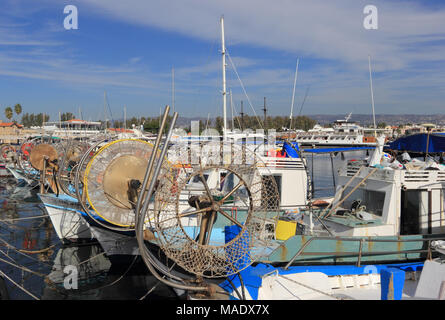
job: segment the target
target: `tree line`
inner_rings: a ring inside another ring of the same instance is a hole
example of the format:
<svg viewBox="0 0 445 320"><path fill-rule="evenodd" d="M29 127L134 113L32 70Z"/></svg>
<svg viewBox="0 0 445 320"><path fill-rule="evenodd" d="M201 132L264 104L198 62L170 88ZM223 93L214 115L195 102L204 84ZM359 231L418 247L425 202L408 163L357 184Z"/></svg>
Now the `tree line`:
<svg viewBox="0 0 445 320"><path fill-rule="evenodd" d="M288 129L290 126L290 118L286 116L267 116L265 124L263 118L259 118L254 116L246 116L234 117L233 122L231 118L227 119L227 125L228 129L232 129L232 123L234 123L236 129L243 131L247 129L253 129L251 130L262 129L266 130L270 129L274 129L277 131L282 131ZM160 122L160 117L142 117L138 118L134 117L133 118L126 120L126 128L131 129L133 124L138 128L143 125L144 130L155 133L159 130ZM308 130L313 128L317 121L305 116L298 116L292 118L292 129ZM223 130L223 117L217 117L214 119L209 119L209 122L201 120L199 120L199 127L200 133L207 128L212 128L217 130L221 135ZM112 123L108 122L106 127L124 128L124 121L115 121ZM191 132L191 124L184 128L186 132ZM172 118L170 115L167 119L167 127L170 123Z"/></svg>
<svg viewBox="0 0 445 320"><path fill-rule="evenodd" d="M236 129L243 131L247 129L257 130L258 129L274 129L278 131L282 131L288 129L291 125L289 117L285 116L268 116L264 122L264 119L256 116L243 115L234 117L233 122L231 118L227 119L227 127L232 130L232 122ZM160 116L156 117L134 117L127 119L125 124L123 120L106 121L101 121L104 128L126 128L131 129L133 124L138 128L142 125L145 131L156 133L159 129L160 123ZM32 113L24 113L21 119L21 124L26 127L41 126L44 122L48 122L50 118L49 115L41 113L36 114ZM292 129L302 130L306 131L314 127L317 121L306 116L298 116L292 118ZM209 119L209 122L200 120L200 133L207 128L211 128L216 129L221 135L223 130L223 118L219 116L213 119ZM16 104L14 108L8 107L5 108L5 115L10 121L14 116L14 112L17 117L22 113L22 105ZM75 119L75 115L70 112L66 112L59 115L59 121L66 121ZM189 133L191 129L190 124L183 129ZM172 119L172 116L168 116L167 121L167 128Z"/></svg>
<svg viewBox="0 0 445 320"><path fill-rule="evenodd" d="M22 115L22 120L21 122L24 127L41 126L42 126L44 122L48 122L50 118L50 116L46 114L40 113L36 114L32 113L26 113Z"/></svg>
<svg viewBox="0 0 445 320"><path fill-rule="evenodd" d="M266 130L270 129L274 129L277 131L282 131L287 130L291 127L292 130L304 130L306 131L313 128L317 121L306 116L298 116L292 118L292 128L291 126L291 122L289 117L285 116L267 116L266 119L255 116L242 115L244 116L238 116L233 119L227 120L227 127L230 128L232 127L232 123L234 123L235 128L239 129L243 131L247 129L253 129L251 130L262 129ZM215 120L214 128L222 135L223 123L223 118L218 116Z"/></svg>

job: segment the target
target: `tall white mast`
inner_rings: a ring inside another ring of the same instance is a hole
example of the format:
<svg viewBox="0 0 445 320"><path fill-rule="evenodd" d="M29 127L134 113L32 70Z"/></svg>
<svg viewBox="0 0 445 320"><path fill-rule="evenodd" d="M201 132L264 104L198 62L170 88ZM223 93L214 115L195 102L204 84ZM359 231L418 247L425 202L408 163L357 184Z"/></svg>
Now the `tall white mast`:
<svg viewBox="0 0 445 320"><path fill-rule="evenodd" d="M372 107L373 119L374 129L377 129L376 128L375 113L374 102L374 98L373 89L372 80L371 63L371 58L369 54L368 57L369 67L370 85L371 95ZM376 130L374 132L375 137L376 135L377 137Z"/></svg>
<svg viewBox="0 0 445 320"><path fill-rule="evenodd" d="M223 135L224 141L226 138L227 126L226 97L226 72L225 51L224 30L224 18L225 17L221 16L221 31L222 53L222 86L223 86L222 90L223 100Z"/></svg>
<svg viewBox="0 0 445 320"><path fill-rule="evenodd" d="M293 129L292 128L293 111L294 103L295 91L297 78L298 72L299 59L297 59L296 68L295 76L294 81L293 91L292 98L291 106L290 119L290 125L289 130Z"/></svg>

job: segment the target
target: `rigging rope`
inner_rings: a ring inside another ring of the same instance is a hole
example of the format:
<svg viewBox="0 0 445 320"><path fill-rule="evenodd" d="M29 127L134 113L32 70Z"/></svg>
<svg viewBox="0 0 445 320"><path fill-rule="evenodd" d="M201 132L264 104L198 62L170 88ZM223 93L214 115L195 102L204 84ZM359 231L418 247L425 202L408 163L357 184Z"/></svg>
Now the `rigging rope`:
<svg viewBox="0 0 445 320"><path fill-rule="evenodd" d="M226 50L229 60L231 63L235 73L237 76L243 90L249 104L261 128L264 130L263 124L261 122L254 109L250 100L249 96L248 96L243 83L231 58L227 49L226 47Z"/></svg>

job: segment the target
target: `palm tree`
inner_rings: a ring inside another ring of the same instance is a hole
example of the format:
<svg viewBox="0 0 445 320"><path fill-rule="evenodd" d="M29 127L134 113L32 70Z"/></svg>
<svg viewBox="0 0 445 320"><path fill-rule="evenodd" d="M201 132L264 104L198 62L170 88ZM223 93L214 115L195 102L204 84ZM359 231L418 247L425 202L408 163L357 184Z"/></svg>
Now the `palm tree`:
<svg viewBox="0 0 445 320"><path fill-rule="evenodd" d="M8 120L10 120L13 116L13 111L11 107L6 107L5 110L5 115Z"/></svg>
<svg viewBox="0 0 445 320"><path fill-rule="evenodd" d="M17 116L20 114L21 114L22 110L22 106L20 104L16 104L14 107L14 110Z"/></svg>

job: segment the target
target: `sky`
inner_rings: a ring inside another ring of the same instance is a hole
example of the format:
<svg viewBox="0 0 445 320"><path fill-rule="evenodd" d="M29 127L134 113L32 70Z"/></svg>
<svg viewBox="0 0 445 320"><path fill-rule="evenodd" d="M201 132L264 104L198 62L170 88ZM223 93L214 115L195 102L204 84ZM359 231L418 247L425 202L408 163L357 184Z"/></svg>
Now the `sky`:
<svg viewBox="0 0 445 320"><path fill-rule="evenodd" d="M239 113L242 100L245 113L261 115L265 96L269 115L290 115L297 58L299 62L293 109L293 115L330 114L372 114L369 66L370 56L375 107L376 114L443 114L445 110L445 0L345 0L339 1L303 0L172 0L164 1L142 0L0 0L0 119L5 120L3 108L20 103L24 113L48 113L52 120L57 120L59 112L71 112L85 120L114 119L123 118L125 107L127 117L157 116L166 104L174 105L180 117L214 117L222 115L221 16L224 16L227 72L227 90L232 92L233 113ZM363 9L368 5L377 7L378 29L365 29L364 21L368 15ZM66 29L63 24L71 12L63 13L66 5L77 7L77 29ZM108 112L104 113L104 96L105 92ZM229 95L227 113L231 115Z"/></svg>

